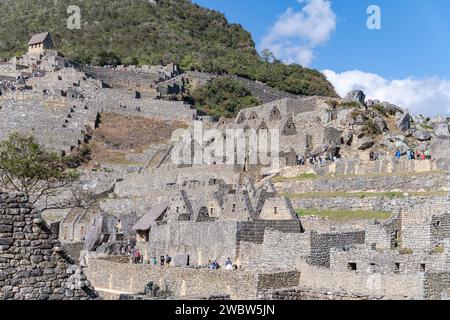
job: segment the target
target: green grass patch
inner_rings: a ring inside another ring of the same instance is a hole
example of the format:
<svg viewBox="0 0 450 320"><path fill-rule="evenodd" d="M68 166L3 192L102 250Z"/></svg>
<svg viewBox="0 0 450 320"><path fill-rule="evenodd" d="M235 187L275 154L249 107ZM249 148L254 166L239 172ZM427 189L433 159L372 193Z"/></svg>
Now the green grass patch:
<svg viewBox="0 0 450 320"><path fill-rule="evenodd" d="M346 198L361 198L361 199L373 197L399 198L405 198L407 193L408 196L444 196L448 195L448 191L431 191L429 192L321 192L299 193L282 193L282 196L288 197L288 198L293 200L297 199L314 198L339 198L337 197Z"/></svg>
<svg viewBox="0 0 450 320"><path fill-rule="evenodd" d="M322 178L324 178L314 173L304 173L297 176L288 178L279 176L272 179L273 182L277 182L294 181L300 181L317 179Z"/></svg>
<svg viewBox="0 0 450 320"><path fill-rule="evenodd" d="M413 249L407 248L402 248L399 250L400 254L407 255L412 255L414 253Z"/></svg>
<svg viewBox="0 0 450 320"><path fill-rule="evenodd" d="M279 176L272 179L273 182L303 181L308 180L319 180L340 179L360 177L397 177L412 176L416 177L418 176L439 175L446 174L445 172L436 170L435 171L413 172L415 173L407 172L386 173L380 174L375 173L357 174L339 174L337 175L333 174L329 174L321 176L313 173L306 173L293 177L283 177Z"/></svg>
<svg viewBox="0 0 450 320"><path fill-rule="evenodd" d="M439 247L435 247L431 252L433 254L444 254L445 252L445 251L444 247L438 246Z"/></svg>
<svg viewBox="0 0 450 320"><path fill-rule="evenodd" d="M432 130L434 129L433 126L431 126L426 124L422 124L420 125L422 129L428 130Z"/></svg>
<svg viewBox="0 0 450 320"><path fill-rule="evenodd" d="M375 211L353 210L331 210L309 209L300 209L295 211L299 217L315 216L319 217L326 218L333 220L372 220L376 219L381 220L385 220L389 219L393 214L388 212Z"/></svg>

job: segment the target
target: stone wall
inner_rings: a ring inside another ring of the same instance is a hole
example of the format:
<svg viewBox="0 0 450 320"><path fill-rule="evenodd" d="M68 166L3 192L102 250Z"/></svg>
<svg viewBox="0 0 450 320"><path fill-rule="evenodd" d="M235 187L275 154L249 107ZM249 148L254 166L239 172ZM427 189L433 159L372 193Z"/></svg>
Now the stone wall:
<svg viewBox="0 0 450 320"><path fill-rule="evenodd" d="M365 294L350 293L343 291L335 291L306 288L304 287L297 287L291 288L274 290L266 291L259 294L259 299L264 300L286 300L290 301L295 300L332 300L336 301L345 300L378 300L381 298L372 296Z"/></svg>
<svg viewBox="0 0 450 320"><path fill-rule="evenodd" d="M209 260L218 260L223 266L228 257L241 268L254 267L256 261L263 262L261 269L271 269L277 267L280 259L289 266L294 266L296 261L297 257L305 255L308 249L304 248L296 252L297 243L290 242L290 250L278 252L272 245L276 240L285 236L294 240L299 238L302 231L300 221L278 221L260 220L247 222L227 221L205 222L198 223L188 222L177 222L156 225L151 228L149 242L143 246L144 257L149 260L155 256L157 257L168 254L173 257L179 255L189 255L190 266L206 266ZM281 249L281 241L276 244Z"/></svg>
<svg viewBox="0 0 450 320"><path fill-rule="evenodd" d="M337 197L315 198L314 197L296 198L291 200L291 201L295 209L312 209L335 210L355 210L370 211L393 212L403 208L413 208L417 203L427 202L431 210L439 210L442 208L441 201L447 197L437 196L426 196L418 197L414 196L406 197L370 196L360 197L345 197L335 196Z"/></svg>
<svg viewBox="0 0 450 320"><path fill-rule="evenodd" d="M391 159L385 158L381 160L361 163L363 162L355 160L342 160L323 167L313 167L317 174L324 175L361 175L376 174L399 173L409 173L414 172L414 173L439 171L438 165L436 161L427 160L423 161L412 161L404 159Z"/></svg>
<svg viewBox="0 0 450 320"><path fill-rule="evenodd" d="M148 246L145 251L144 257L150 260L154 256L158 257L168 254L173 257L184 254L190 255L190 265L207 265L208 261L217 259L223 266L227 258L231 258L236 262L237 254L236 250L237 244L238 223L234 222L198 223L178 222L152 227Z"/></svg>
<svg viewBox="0 0 450 320"><path fill-rule="evenodd" d="M423 292L424 274L385 274L361 273L346 271L337 271L305 264L300 264L298 269L301 273L300 286L316 290L330 292L345 292L349 295L366 295L382 299L417 299L419 300L424 298Z"/></svg>
<svg viewBox="0 0 450 320"><path fill-rule="evenodd" d="M304 260L311 255L310 237L310 233L286 233L269 229L265 232L263 244L259 245L255 245L247 242L240 243L240 263L241 267L249 269L256 268L271 270L290 270L295 269L301 260Z"/></svg>
<svg viewBox="0 0 450 320"><path fill-rule="evenodd" d="M331 269L339 271L345 271L349 269L349 264L353 264L356 272L369 273L396 274L408 274L423 273L427 272L436 273L446 272L448 270L447 263L449 260L448 254L433 254L417 253L398 250L377 250L369 246L355 246L347 250L342 250L332 249L331 254Z"/></svg>
<svg viewBox="0 0 450 320"><path fill-rule="evenodd" d="M365 244L365 231L348 232L332 233L328 233L320 234L314 231L311 231L311 254L307 261L311 264L317 266L326 267L330 267L330 250L333 248L343 248L355 244Z"/></svg>
<svg viewBox="0 0 450 320"><path fill-rule="evenodd" d="M402 228L401 232L402 238L402 246L405 248L410 248L416 252L423 251L427 252L439 245L448 230L448 214L450 211L450 202L448 197L433 198L433 202L426 198L416 198L413 206L404 206L402 211ZM441 221L442 222L438 225L437 221Z"/></svg>
<svg viewBox="0 0 450 320"><path fill-rule="evenodd" d="M362 192L383 192L396 191L407 192L430 191L435 190L448 191L447 175L443 173L429 173L425 174L414 174L382 175L327 177L305 180L294 180L274 183L278 192L291 194L300 193L329 192L351 192L355 191Z"/></svg>
<svg viewBox="0 0 450 320"><path fill-rule="evenodd" d="M442 273L426 273L424 281L424 295L426 299L433 300L448 299L448 294L450 287L450 272L444 272Z"/></svg>
<svg viewBox="0 0 450 320"><path fill-rule="evenodd" d="M215 295L228 294L234 300L253 300L258 298L258 291L297 286L301 275L297 272L267 273L201 269L165 267L154 267L147 265L126 264L94 259L88 259L87 273L93 284L100 293L131 294L142 292L145 285L151 281L155 283L161 288L170 292L172 296L179 297L194 295Z"/></svg>
<svg viewBox="0 0 450 320"><path fill-rule="evenodd" d="M84 274L71 260L62 248L60 243L42 219L40 215L35 213L27 197L22 194L14 194L0 193L0 300L8 299L21 300L80 300L95 299L97 295Z"/></svg>

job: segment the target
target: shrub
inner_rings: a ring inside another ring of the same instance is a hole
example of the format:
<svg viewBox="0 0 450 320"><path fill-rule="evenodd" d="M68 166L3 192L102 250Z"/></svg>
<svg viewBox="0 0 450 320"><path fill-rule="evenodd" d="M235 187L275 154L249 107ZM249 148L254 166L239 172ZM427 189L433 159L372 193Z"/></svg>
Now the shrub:
<svg viewBox="0 0 450 320"><path fill-rule="evenodd" d="M259 100L250 93L240 82L227 78L215 78L206 85L198 88L192 91L191 94L194 99L196 108L201 111L217 117L223 116L228 117L235 117L241 109L255 106L260 104Z"/></svg>

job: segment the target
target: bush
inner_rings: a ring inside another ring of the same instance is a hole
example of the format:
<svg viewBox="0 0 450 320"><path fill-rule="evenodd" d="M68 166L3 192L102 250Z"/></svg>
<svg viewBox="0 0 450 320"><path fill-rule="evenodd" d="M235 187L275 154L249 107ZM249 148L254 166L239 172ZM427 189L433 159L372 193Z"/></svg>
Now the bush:
<svg viewBox="0 0 450 320"><path fill-rule="evenodd" d="M259 100L250 93L240 82L232 80L229 78L219 78L211 80L207 85L198 88L192 91L191 94L195 101L195 107L200 111L205 112L213 116L218 117L224 116L227 117L235 117L241 109L256 106L260 104Z"/></svg>
<svg viewBox="0 0 450 320"><path fill-rule="evenodd" d="M91 160L91 155L92 153L90 147L86 145L82 145L82 146L74 150L71 154L64 158L65 164L70 168L74 169L87 162Z"/></svg>
<svg viewBox="0 0 450 320"><path fill-rule="evenodd" d="M371 119L369 119L365 121L362 131L372 136L376 136L381 134L383 133L381 128Z"/></svg>

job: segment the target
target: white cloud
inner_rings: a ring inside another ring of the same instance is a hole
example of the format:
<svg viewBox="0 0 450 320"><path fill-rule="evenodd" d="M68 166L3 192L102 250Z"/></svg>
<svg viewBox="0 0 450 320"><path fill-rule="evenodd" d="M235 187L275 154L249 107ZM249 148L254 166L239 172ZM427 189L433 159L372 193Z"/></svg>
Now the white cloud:
<svg viewBox="0 0 450 320"><path fill-rule="evenodd" d="M331 34L336 29L336 16L331 7L331 2L327 0L296 0L301 4L305 4L300 12L289 8L280 16L269 32L263 39L260 46L261 50L268 49L274 53L277 58L284 60L288 63L299 63L306 66L310 65L314 58L314 49L318 46L327 42Z"/></svg>
<svg viewBox="0 0 450 320"><path fill-rule="evenodd" d="M434 77L419 79L411 78L392 80L388 80L378 75L357 70L350 71L339 73L329 70L324 70L323 72L327 78L333 85L340 96L344 96L349 91L358 89L363 90L366 94L368 99L377 99L383 101L388 101L401 107L406 108L415 114L433 115L450 115L450 80Z"/></svg>

